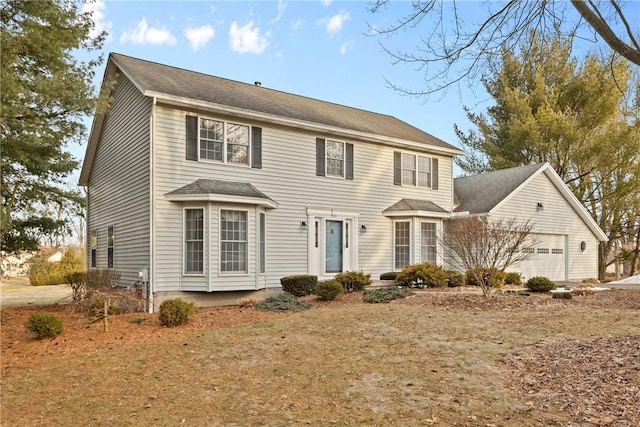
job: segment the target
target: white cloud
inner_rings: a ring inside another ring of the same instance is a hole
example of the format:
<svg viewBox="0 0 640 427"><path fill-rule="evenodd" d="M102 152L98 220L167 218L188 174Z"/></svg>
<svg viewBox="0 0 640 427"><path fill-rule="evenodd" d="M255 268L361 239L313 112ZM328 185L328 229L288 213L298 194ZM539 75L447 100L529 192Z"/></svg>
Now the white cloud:
<svg viewBox="0 0 640 427"><path fill-rule="evenodd" d="M120 42L125 42L129 41L135 44L159 44L176 45L176 39L166 27L158 28L150 28L145 18L142 18L135 28L127 30L121 35Z"/></svg>
<svg viewBox="0 0 640 427"><path fill-rule="evenodd" d="M290 28L295 31L296 30L300 28L302 26L303 22L302 20L295 20L297 21L292 21L290 24Z"/></svg>
<svg viewBox="0 0 640 427"><path fill-rule="evenodd" d="M215 36L215 32L213 28L209 25L205 25L195 28L187 28L184 30L184 34L190 42L193 50L196 51L203 47Z"/></svg>
<svg viewBox="0 0 640 427"><path fill-rule="evenodd" d="M234 21L231 25L229 32L230 40L230 46L232 50L238 53L255 53L259 54L263 53L269 43L268 37L272 34L268 31L264 36L260 34L260 30L258 27L254 27L253 21L249 21L245 26L241 27Z"/></svg>
<svg viewBox="0 0 640 427"><path fill-rule="evenodd" d="M326 7L330 6L332 4L333 0L321 0L322 5Z"/></svg>
<svg viewBox="0 0 640 427"><path fill-rule="evenodd" d="M94 38L95 37L104 31L109 31L112 26L112 22L108 20L105 20L105 12L106 6L102 0L95 0L97 1L83 3L81 10L81 13L88 13L94 23L94 27L90 33L90 37Z"/></svg>
<svg viewBox="0 0 640 427"><path fill-rule="evenodd" d="M348 12L340 11L339 13L329 18L327 22L325 27L327 32L331 35L334 35L341 31L343 25L346 21L350 20L350 16Z"/></svg>
<svg viewBox="0 0 640 427"><path fill-rule="evenodd" d="M275 18L270 21L271 23L275 23L279 21L281 18L286 8L287 4L282 0L278 0L278 14Z"/></svg>
<svg viewBox="0 0 640 427"><path fill-rule="evenodd" d="M353 41L347 41L349 42L345 42L340 45L339 50L342 55L344 55L346 54L349 49L350 51L354 44Z"/></svg>

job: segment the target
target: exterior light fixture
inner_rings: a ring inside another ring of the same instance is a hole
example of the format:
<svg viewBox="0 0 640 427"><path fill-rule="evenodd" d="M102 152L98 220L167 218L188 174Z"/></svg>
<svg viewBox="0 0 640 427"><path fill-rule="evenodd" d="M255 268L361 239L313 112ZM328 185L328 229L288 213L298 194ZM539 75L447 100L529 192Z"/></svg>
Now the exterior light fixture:
<svg viewBox="0 0 640 427"><path fill-rule="evenodd" d="M537 205L537 209L538 211L542 211L544 210L544 206L542 202L538 202Z"/></svg>
<svg viewBox="0 0 640 427"><path fill-rule="evenodd" d="M360 228L361 232L366 233L367 231L367 226L365 224L361 224Z"/></svg>

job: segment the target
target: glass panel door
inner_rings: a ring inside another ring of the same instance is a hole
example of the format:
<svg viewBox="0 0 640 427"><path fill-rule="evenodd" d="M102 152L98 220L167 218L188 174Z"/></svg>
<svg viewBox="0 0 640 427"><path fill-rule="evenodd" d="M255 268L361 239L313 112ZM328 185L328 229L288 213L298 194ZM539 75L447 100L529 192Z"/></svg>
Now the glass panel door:
<svg viewBox="0 0 640 427"><path fill-rule="evenodd" d="M343 221L326 220L326 262L325 269L327 273L331 273L342 272L343 262Z"/></svg>

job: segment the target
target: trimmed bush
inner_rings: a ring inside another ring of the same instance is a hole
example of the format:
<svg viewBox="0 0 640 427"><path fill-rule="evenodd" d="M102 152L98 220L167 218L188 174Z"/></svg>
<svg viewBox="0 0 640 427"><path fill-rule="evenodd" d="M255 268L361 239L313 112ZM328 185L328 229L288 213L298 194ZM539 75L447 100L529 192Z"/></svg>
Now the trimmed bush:
<svg viewBox="0 0 640 427"><path fill-rule="evenodd" d="M405 266L396 279L396 283L401 286L422 288L423 287L433 288L434 287L446 287L448 275L446 270L441 266L426 262L425 263L409 265Z"/></svg>
<svg viewBox="0 0 640 427"><path fill-rule="evenodd" d="M61 333L63 328L60 318L52 314L40 313L34 313L29 318L26 327L29 331L35 334L37 339L52 338Z"/></svg>
<svg viewBox="0 0 640 427"><path fill-rule="evenodd" d="M31 286L34 286L66 284L66 275L72 272L84 270L84 258L73 250L66 250L63 255L61 261L57 262L48 262L44 255L38 254L34 259L28 275Z"/></svg>
<svg viewBox="0 0 640 427"><path fill-rule="evenodd" d="M387 287L374 289L366 291L363 296L363 302L368 303L388 303L394 300L406 298L406 297L414 294L410 289L394 287Z"/></svg>
<svg viewBox="0 0 640 427"><path fill-rule="evenodd" d="M490 286L498 288L503 287L505 283L506 273L498 271L494 269L484 268L480 268L480 272L483 277L488 276L493 270L495 277L494 275L495 282ZM467 286L480 286L473 274L473 270L468 270L465 274L465 282Z"/></svg>
<svg viewBox="0 0 640 427"><path fill-rule="evenodd" d="M566 292L553 292L552 294L552 298L557 299L572 299L572 293L568 291Z"/></svg>
<svg viewBox="0 0 640 427"><path fill-rule="evenodd" d="M272 311L276 312L293 311L295 312L305 310L310 308L311 304L303 301L299 301L295 296L289 293L282 293L282 294L266 298L265 300L255 305L255 308L262 311Z"/></svg>
<svg viewBox="0 0 640 427"><path fill-rule="evenodd" d="M447 273L447 283L448 287L456 287L463 286L465 281L464 273L463 275L460 271L452 270L447 270L446 275Z"/></svg>
<svg viewBox="0 0 640 427"><path fill-rule="evenodd" d="M299 297L313 294L317 281L317 276L313 275L294 275L282 277L280 280L283 291L288 293L294 296Z"/></svg>
<svg viewBox="0 0 640 427"><path fill-rule="evenodd" d="M556 284L546 277L537 276L531 278L526 282L526 286L530 291L535 292L547 292L552 290L556 288Z"/></svg>
<svg viewBox="0 0 640 427"><path fill-rule="evenodd" d="M506 285L517 286L521 286L522 284L522 277L520 273L516 272L508 272L505 274L505 278L504 282Z"/></svg>
<svg viewBox="0 0 640 427"><path fill-rule="evenodd" d="M382 273L379 278L381 280L396 280L396 279L399 274L399 272L384 272L386 273Z"/></svg>
<svg viewBox="0 0 640 427"><path fill-rule="evenodd" d="M343 285L339 282L335 280L328 280L330 281L319 282L316 286L314 293L322 299L328 301L334 300L338 296L344 292Z"/></svg>
<svg viewBox="0 0 640 427"><path fill-rule="evenodd" d="M339 273L336 275L334 280L342 284L344 291L347 293L357 292L362 290L366 287L371 284L370 274L365 274L361 271L357 272L353 271L354 272L347 272Z"/></svg>
<svg viewBox="0 0 640 427"><path fill-rule="evenodd" d="M182 325L188 323L195 314L196 312L196 305L192 302L188 302L180 298L166 300L161 303L159 309L159 317L162 325L169 327L173 327Z"/></svg>

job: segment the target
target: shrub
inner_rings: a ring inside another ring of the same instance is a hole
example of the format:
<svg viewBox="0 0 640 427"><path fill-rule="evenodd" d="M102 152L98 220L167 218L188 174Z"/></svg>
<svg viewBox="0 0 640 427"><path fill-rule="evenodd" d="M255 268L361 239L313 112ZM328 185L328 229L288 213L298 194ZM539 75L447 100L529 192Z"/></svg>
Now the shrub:
<svg viewBox="0 0 640 427"><path fill-rule="evenodd" d="M396 279L396 283L401 286L412 287L443 287L447 286L447 271L441 266L430 263L425 263L409 265L405 266Z"/></svg>
<svg viewBox="0 0 640 427"><path fill-rule="evenodd" d="M530 291L535 292L547 292L556 288L556 284L546 277L537 276L531 278L526 282L526 286Z"/></svg>
<svg viewBox="0 0 640 427"><path fill-rule="evenodd" d="M179 326L189 322L196 312L196 307L194 303L185 301L179 298L165 300L161 303L159 309L159 317L161 322L164 326L171 327Z"/></svg>
<svg viewBox="0 0 640 427"><path fill-rule="evenodd" d="M279 295L268 297L263 301L255 305L255 308L262 311L272 311L276 312L293 311L302 311L310 308L311 304L303 301L299 301L295 296L289 293L283 293Z"/></svg>
<svg viewBox="0 0 640 427"><path fill-rule="evenodd" d="M86 305L86 311L89 316L93 318L97 317L101 318L104 314L105 299L95 299ZM107 311L107 315L115 315L119 313L119 309L115 303L109 299Z"/></svg>
<svg viewBox="0 0 640 427"><path fill-rule="evenodd" d="M370 274L365 274L361 271L357 272L353 271L354 272L347 272L339 273L336 275L334 280L342 284L343 288L346 293L350 293L360 291L364 289L367 286L371 284Z"/></svg>
<svg viewBox="0 0 640 427"><path fill-rule="evenodd" d="M505 275L504 283L507 285L516 286L521 286L522 284L522 277L520 273L516 272L507 272Z"/></svg>
<svg viewBox="0 0 640 427"><path fill-rule="evenodd" d="M84 258L73 250L66 250L63 255L61 261L57 262L48 262L43 253L36 256L31 266L29 273L29 281L32 286L55 285L67 283L65 279L66 275L75 271L79 271L84 270Z"/></svg>
<svg viewBox="0 0 640 427"><path fill-rule="evenodd" d="M556 292L552 293L552 298L557 299L572 299L572 293L568 291L564 292Z"/></svg>
<svg viewBox="0 0 640 427"><path fill-rule="evenodd" d="M479 270L482 277L488 277L493 271L494 277L494 282L491 287L501 288L505 283L506 273L502 272L495 269L485 268L480 268ZM480 286L480 283L478 283L473 273L475 271L470 269L465 274L465 281L468 286Z"/></svg>
<svg viewBox="0 0 640 427"><path fill-rule="evenodd" d="M40 313L35 313L30 316L26 326L29 331L35 334L37 339L51 338L56 336L61 333L63 328L60 318L52 314Z"/></svg>
<svg viewBox="0 0 640 427"><path fill-rule="evenodd" d="M86 286L87 276L86 272L81 271L77 271L65 275L65 282L68 283L72 290L72 296L74 301L80 301L84 296L86 292Z"/></svg>
<svg viewBox="0 0 640 427"><path fill-rule="evenodd" d="M89 269L86 274L86 285L89 289L96 290L101 290L110 289L118 286L120 279L120 272L110 269Z"/></svg>
<svg viewBox="0 0 640 427"><path fill-rule="evenodd" d="M448 287L458 287L464 285L465 280L464 276L465 275L460 272L455 270L449 270L446 272L447 276L447 281Z"/></svg>
<svg viewBox="0 0 640 427"><path fill-rule="evenodd" d="M253 307L256 305L257 301L253 298L247 297L243 297L238 300L237 305L242 308L248 308Z"/></svg>
<svg viewBox="0 0 640 427"><path fill-rule="evenodd" d="M401 299L414 294L410 289L394 287L387 287L374 289L366 291L363 296L363 302L368 303L388 303L394 300Z"/></svg>
<svg viewBox="0 0 640 427"><path fill-rule="evenodd" d="M314 293L322 299L329 301L334 300L336 297L344 292L343 285L339 282L335 280L328 280L330 281L319 282L316 286Z"/></svg>
<svg viewBox="0 0 640 427"><path fill-rule="evenodd" d="M399 272L384 272L386 273L382 273L379 278L381 280L396 280L396 279L399 274Z"/></svg>
<svg viewBox="0 0 640 427"><path fill-rule="evenodd" d="M294 275L282 277L280 280L283 291L297 297L313 294L317 281L317 276L311 275Z"/></svg>

